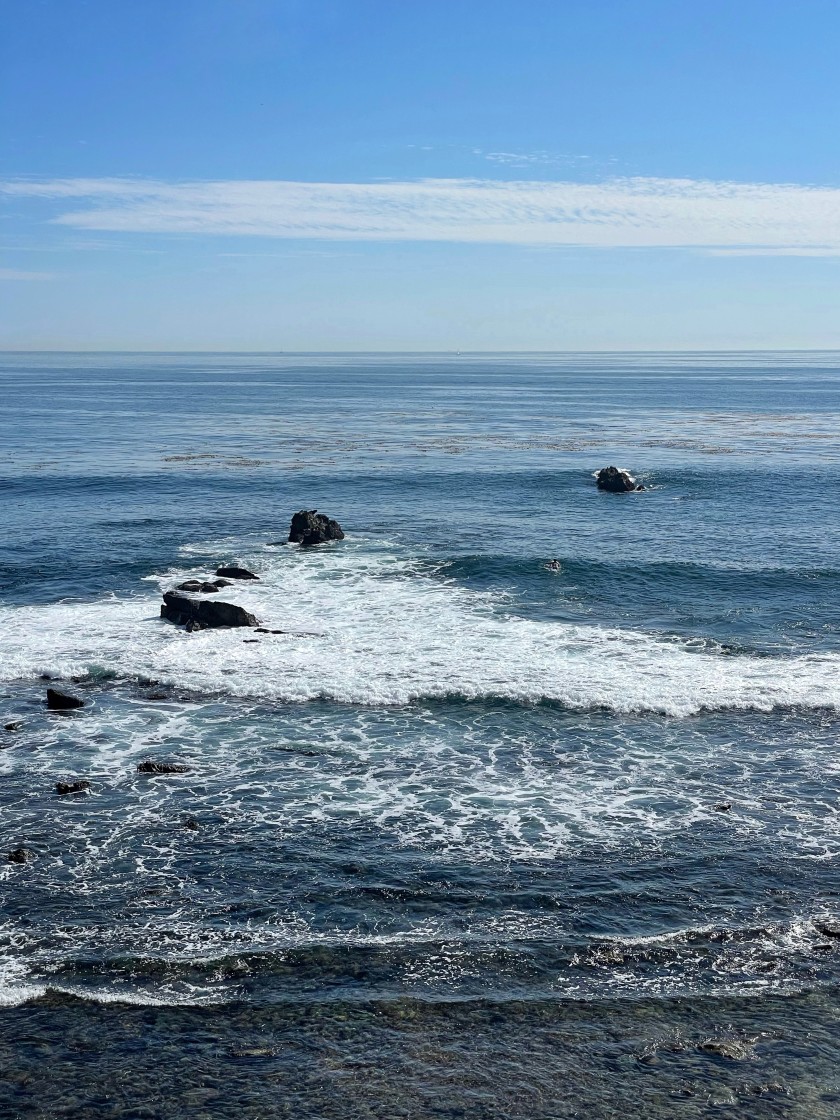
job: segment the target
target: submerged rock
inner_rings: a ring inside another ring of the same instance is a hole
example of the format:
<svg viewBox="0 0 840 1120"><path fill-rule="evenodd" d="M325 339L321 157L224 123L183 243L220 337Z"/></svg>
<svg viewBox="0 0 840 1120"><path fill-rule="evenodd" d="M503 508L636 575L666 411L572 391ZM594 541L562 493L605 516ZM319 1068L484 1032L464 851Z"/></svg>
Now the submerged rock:
<svg viewBox="0 0 840 1120"><path fill-rule="evenodd" d="M643 486L637 484L635 479L628 473L614 466L609 466L598 471L596 478L596 484L599 489L614 493L629 492L640 490L645 490Z"/></svg>
<svg viewBox="0 0 840 1120"><path fill-rule="evenodd" d="M147 774L177 774L189 772L190 768L186 765L167 762L145 761L137 765L137 772Z"/></svg>
<svg viewBox="0 0 840 1120"><path fill-rule="evenodd" d="M14 732L18 730L22 727L22 721L12 721L4 724L4 730L7 732Z"/></svg>
<svg viewBox="0 0 840 1120"><path fill-rule="evenodd" d="M754 1056L754 1039L747 1039L743 1040L730 1038L728 1039L708 1039L700 1044L698 1049L703 1052L734 1061L744 1061Z"/></svg>
<svg viewBox="0 0 840 1120"><path fill-rule="evenodd" d="M314 510L301 510L292 516L288 541L294 543L300 543L303 547L308 547L334 540L342 540L345 536L338 522Z"/></svg>
<svg viewBox="0 0 840 1120"><path fill-rule="evenodd" d="M241 626L256 627L259 623L255 616L237 605L219 601L196 600L174 592L166 592L163 597L164 601L161 607L161 617L178 624L185 625L191 630L200 628L237 627Z"/></svg>
<svg viewBox="0 0 840 1120"><path fill-rule="evenodd" d="M33 858L33 854L30 850L23 847L20 847L7 853L7 861L10 863L22 864L28 862Z"/></svg>
<svg viewBox="0 0 840 1120"><path fill-rule="evenodd" d="M188 817L183 823L183 827L190 830L196 831L200 829L200 825L196 818L192 817Z"/></svg>
<svg viewBox="0 0 840 1120"><path fill-rule="evenodd" d="M64 783L62 782L56 783L55 789L57 794L64 796L65 795L80 793L90 789L90 782L85 780L82 780L71 783Z"/></svg>
<svg viewBox="0 0 840 1120"><path fill-rule="evenodd" d="M233 580L258 580L260 577L245 568L233 565L235 566L223 566L216 569L216 576L223 577Z"/></svg>
<svg viewBox="0 0 840 1120"><path fill-rule="evenodd" d="M48 687L47 692L47 707L51 710L71 710L80 708L84 706L85 702L79 698Z"/></svg>

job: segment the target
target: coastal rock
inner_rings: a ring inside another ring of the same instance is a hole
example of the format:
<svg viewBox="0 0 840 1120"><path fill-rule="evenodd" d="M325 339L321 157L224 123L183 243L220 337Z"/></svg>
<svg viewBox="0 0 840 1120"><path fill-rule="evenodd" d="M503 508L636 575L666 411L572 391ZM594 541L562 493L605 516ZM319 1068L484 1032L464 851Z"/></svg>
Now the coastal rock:
<svg viewBox="0 0 840 1120"><path fill-rule="evenodd" d="M22 725L22 721L12 721L4 724L4 730L7 732L14 732L20 729Z"/></svg>
<svg viewBox="0 0 840 1120"><path fill-rule="evenodd" d="M200 830L200 825L198 821L193 817L188 817L183 823L183 827L189 830L196 831Z"/></svg>
<svg viewBox="0 0 840 1120"><path fill-rule="evenodd" d="M813 922L815 929L823 936L834 939L840 939L840 921L826 921L822 920Z"/></svg>
<svg viewBox="0 0 840 1120"><path fill-rule="evenodd" d="M137 765L137 772L147 774L159 774L157 775L188 773L190 768L186 765L166 762L145 761Z"/></svg>
<svg viewBox="0 0 840 1120"><path fill-rule="evenodd" d="M698 1048L700 1051L733 1061L744 1061L754 1056L754 1047L755 1039L730 1039L708 1039L700 1044Z"/></svg>
<svg viewBox="0 0 840 1120"><path fill-rule="evenodd" d="M85 702L77 697L59 691L48 687L47 692L47 706L49 710L60 711L77 709L83 707Z"/></svg>
<svg viewBox="0 0 840 1120"><path fill-rule="evenodd" d="M255 616L236 605L218 601L195 600L174 592L166 592L163 597L164 601L161 607L161 617L178 624L189 626L192 631L198 628L238 627L242 626L255 627L259 624Z"/></svg>
<svg viewBox="0 0 840 1120"><path fill-rule="evenodd" d="M292 516L288 541L294 543L300 543L303 547L308 547L334 540L342 540L345 536L338 522L314 510L301 510Z"/></svg>
<svg viewBox="0 0 840 1120"><path fill-rule="evenodd" d="M220 588L229 584L229 581L222 580L206 581L195 579L191 579L183 582L175 587L175 591L183 591L195 593L212 594L217 593Z"/></svg>
<svg viewBox="0 0 840 1120"><path fill-rule="evenodd" d="M216 569L215 575L221 577L225 577L231 580L258 580L260 577L245 568L237 566L223 566Z"/></svg>
<svg viewBox="0 0 840 1120"><path fill-rule="evenodd" d="M599 470L596 476L597 487L602 490L614 493L630 492L645 489L640 485L626 472L614 466L610 466Z"/></svg>
<svg viewBox="0 0 840 1120"><path fill-rule="evenodd" d="M85 780L81 780L71 783L60 782L55 784L56 793L63 796L71 794L80 793L90 789L90 782Z"/></svg>
<svg viewBox="0 0 840 1120"><path fill-rule="evenodd" d="M7 853L7 861L10 863L22 864L28 862L33 858L33 854L30 850L23 847L20 847Z"/></svg>

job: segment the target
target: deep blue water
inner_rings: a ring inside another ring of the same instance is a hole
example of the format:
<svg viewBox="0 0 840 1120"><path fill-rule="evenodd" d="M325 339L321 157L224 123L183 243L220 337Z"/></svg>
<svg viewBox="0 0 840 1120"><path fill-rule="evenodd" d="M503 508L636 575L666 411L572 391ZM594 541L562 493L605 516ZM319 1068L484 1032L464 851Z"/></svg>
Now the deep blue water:
<svg viewBox="0 0 840 1120"><path fill-rule="evenodd" d="M840 879L840 353L696 355L0 355L0 480L4 530L0 566L0 723L21 722L0 736L0 854L24 845L31 862L0 865L0 1117L638 1117L707 1116L726 1108L754 1118L840 1116ZM262 577L224 592L282 635L182 630L158 619L161 590L227 562L245 563ZM315 507L341 520L347 539L311 551L281 544L294 510ZM592 472L611 463L633 470L644 493L600 494ZM45 711L45 673L87 702L69 717ZM188 774L150 778L135 769L146 758L184 763ZM55 782L88 779L90 793L58 798Z"/></svg>

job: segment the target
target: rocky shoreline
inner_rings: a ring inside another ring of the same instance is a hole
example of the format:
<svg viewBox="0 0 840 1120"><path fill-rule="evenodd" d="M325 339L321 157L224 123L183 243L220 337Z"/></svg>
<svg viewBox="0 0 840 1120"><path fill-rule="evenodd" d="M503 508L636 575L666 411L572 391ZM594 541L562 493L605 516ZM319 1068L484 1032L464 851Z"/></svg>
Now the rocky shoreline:
<svg viewBox="0 0 840 1120"><path fill-rule="evenodd" d="M181 627L188 633L209 629L246 628L257 634L285 635L293 637L324 637L313 632L295 633L262 625L256 616L239 605L215 598L222 590L235 587L238 582L259 581L260 575L236 563L218 565L212 578L187 580L164 592L160 612L161 619ZM338 521L314 510L299 510L292 517L287 541L270 542L274 545L294 543L306 549L330 542L343 540L345 535ZM595 474L598 489L616 493L645 490L628 473L610 465ZM51 712L65 716L75 714L89 703L85 699L49 685L46 690L45 707ZM190 767L179 762L165 759L150 759L137 764L137 773L154 777L182 775L190 772ZM91 782L82 777L55 784L56 796L69 797L86 794L91 791ZM30 862L37 854L31 849L23 845L6 852L7 863L20 864ZM5 734L12 735L21 728L23 722L16 720L4 724ZM169 692L146 693L145 699L151 701L170 699ZM191 818L184 827L197 827L197 823ZM44 673L45 680L53 679Z"/></svg>

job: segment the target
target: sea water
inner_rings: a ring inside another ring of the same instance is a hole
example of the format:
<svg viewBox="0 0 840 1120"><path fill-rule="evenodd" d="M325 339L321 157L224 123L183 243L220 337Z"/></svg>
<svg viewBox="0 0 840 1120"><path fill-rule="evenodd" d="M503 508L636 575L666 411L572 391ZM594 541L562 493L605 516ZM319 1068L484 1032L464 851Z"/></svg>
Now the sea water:
<svg viewBox="0 0 840 1120"><path fill-rule="evenodd" d="M0 854L26 846L30 862L0 865L0 1116L323 1117L700 1117L728 1108L753 1117L840 1116L840 741L840 354L812 353L569 355L6 354L0 358L0 494L0 705L0 768ZM277 634L215 629L189 634L158 617L162 591L231 562L260 575L222 591ZM346 540L307 550L285 543L292 512L317 508L342 522ZM592 472L611 463L631 471L645 490L621 495L598 492ZM45 711L46 676L86 701L70 715ZM142 760L179 762L187 773L156 777L136 771ZM60 798L55 783L84 779L90 792Z"/></svg>

